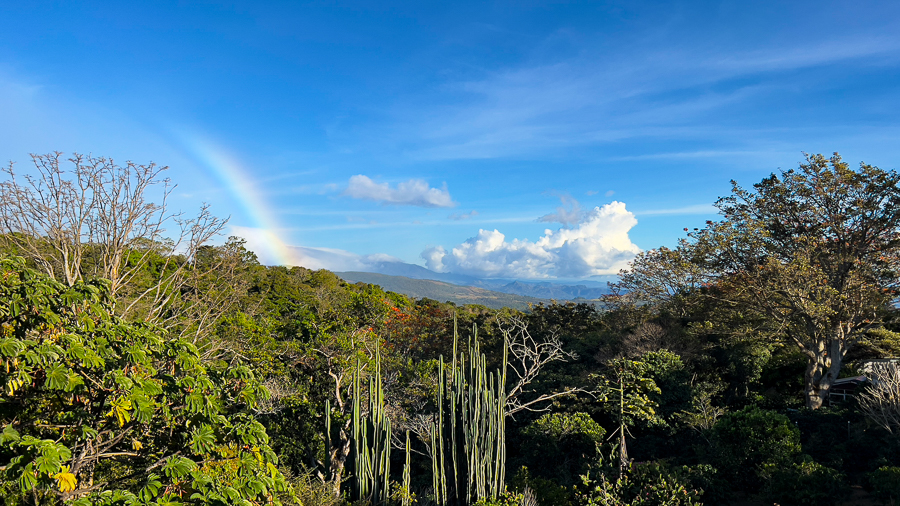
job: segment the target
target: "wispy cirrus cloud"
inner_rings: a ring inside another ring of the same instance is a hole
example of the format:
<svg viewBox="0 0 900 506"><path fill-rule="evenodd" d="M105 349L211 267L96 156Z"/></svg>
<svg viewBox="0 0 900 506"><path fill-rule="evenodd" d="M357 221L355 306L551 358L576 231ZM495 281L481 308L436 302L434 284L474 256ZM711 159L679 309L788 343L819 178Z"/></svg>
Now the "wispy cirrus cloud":
<svg viewBox="0 0 900 506"><path fill-rule="evenodd" d="M455 213L451 214L448 218L455 221L467 220L471 219L479 214L477 210L473 210L468 213Z"/></svg>
<svg viewBox="0 0 900 506"><path fill-rule="evenodd" d="M636 216L669 215L694 215L715 214L719 212L717 208L711 204L698 204L675 208L653 209L641 211L635 211Z"/></svg>
<svg viewBox="0 0 900 506"><path fill-rule="evenodd" d="M426 181L419 179L412 179L398 183L397 187L392 187L387 183L378 183L364 175L355 175L350 178L348 185L342 194L352 198L375 201L386 204L438 208L453 207L457 205L452 199L445 183L440 189L431 187Z"/></svg>
<svg viewBox="0 0 900 506"><path fill-rule="evenodd" d="M773 43L748 50L721 51L712 44L701 47L687 45L641 50L600 53L585 48L574 56L481 72L477 77L446 81L429 103L404 102L393 108L396 124L386 129L412 158L422 160L480 159L533 155L539 152L556 152L567 147L606 144L641 138L682 139L727 138L734 141L734 151L755 149L747 145L747 137L730 126L714 124L771 99L809 85L795 75L796 71L837 64L863 66L876 66L900 61L900 39L892 36L847 36L838 40L781 46ZM696 156L716 156L714 151Z"/></svg>
<svg viewBox="0 0 900 506"><path fill-rule="evenodd" d="M560 194L561 206L557 207L555 212L540 217L536 220L539 222L562 223L565 227L582 221L585 214L581 207L580 203L574 198L567 194Z"/></svg>

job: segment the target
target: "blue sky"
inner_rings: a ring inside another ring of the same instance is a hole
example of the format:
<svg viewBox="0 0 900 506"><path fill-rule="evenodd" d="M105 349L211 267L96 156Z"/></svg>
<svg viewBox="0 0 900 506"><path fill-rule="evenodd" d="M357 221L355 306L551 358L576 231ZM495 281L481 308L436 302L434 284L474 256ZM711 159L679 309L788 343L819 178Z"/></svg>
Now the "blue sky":
<svg viewBox="0 0 900 506"><path fill-rule="evenodd" d="M710 203L729 192L731 178L748 187L776 169L796 167L805 152L840 152L848 161L897 168L900 153L900 4L893 2L447 2L310 2L156 2L143 3L5 2L0 8L5 31L0 45L0 158L27 169L29 153L79 152L171 166L169 175L179 186L172 204L189 212L207 201L215 214L231 217L232 233L246 236L264 260L338 269L364 269L377 259L394 258L439 270L492 277L581 278L618 271L636 251L674 244L684 231L714 217Z"/></svg>

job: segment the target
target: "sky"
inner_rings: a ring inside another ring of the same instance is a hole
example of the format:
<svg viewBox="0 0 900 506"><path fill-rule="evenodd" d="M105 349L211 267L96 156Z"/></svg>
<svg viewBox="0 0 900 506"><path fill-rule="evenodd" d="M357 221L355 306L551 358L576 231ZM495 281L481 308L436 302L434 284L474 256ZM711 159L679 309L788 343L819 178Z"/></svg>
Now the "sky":
<svg viewBox="0 0 900 506"><path fill-rule="evenodd" d="M387 2L372 2L3 2L0 6L0 158L27 172L31 153L81 153L169 166L168 175L178 185L168 205L192 214L207 202L214 214L230 218L227 234L244 237L263 262L342 270L372 270L379 261L403 261L439 271L492 278L583 279L616 273L639 251L675 244L689 230L717 217L713 202L730 192L732 179L746 188L777 170L795 168L807 153L840 153L846 161L896 169L900 158L900 2L743 2Z"/></svg>

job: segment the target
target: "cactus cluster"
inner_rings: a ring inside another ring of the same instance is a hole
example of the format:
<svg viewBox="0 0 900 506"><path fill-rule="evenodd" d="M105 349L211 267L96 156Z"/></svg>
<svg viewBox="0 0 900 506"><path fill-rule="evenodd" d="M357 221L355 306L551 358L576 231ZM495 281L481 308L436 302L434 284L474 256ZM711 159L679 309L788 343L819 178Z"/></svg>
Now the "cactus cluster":
<svg viewBox="0 0 900 506"><path fill-rule="evenodd" d="M500 371L488 372L486 357L480 350L475 327L468 343L469 355L458 351L459 338L454 318L454 337L452 362L448 365L441 356L436 417L430 431L430 441L425 442L431 453L434 502L440 506L473 504L482 499L497 499L505 490L505 439L507 346L505 346ZM354 473L351 483L351 497L375 505L386 504L391 497L390 481L391 422L385 412L380 355L376 352L374 373L369 378L366 412L364 408L360 376L361 367L358 361L353 377L352 456ZM402 481L404 505L409 502L410 478L410 438L407 430ZM330 427L326 427L326 438L330 431Z"/></svg>
<svg viewBox="0 0 900 506"><path fill-rule="evenodd" d="M453 359L447 374L441 374L437 401L438 414L431 432L431 449L435 502L439 505L462 505L471 504L481 499L496 499L505 489L505 438L506 394L505 390L508 346L504 346L503 360L499 372L487 372L486 356L481 352L475 327L469 341L468 356L458 352L458 333L454 322ZM441 371L445 371L445 362L441 357Z"/></svg>
<svg viewBox="0 0 900 506"><path fill-rule="evenodd" d="M353 379L352 450L354 466L354 479L352 485L352 491L357 500L365 500L372 504L384 504L390 499L390 462L391 440L391 421L386 415L384 404L384 394L382 382L380 353L376 351L374 375L370 375L368 389L368 411L363 417L360 377L361 368L358 360Z"/></svg>

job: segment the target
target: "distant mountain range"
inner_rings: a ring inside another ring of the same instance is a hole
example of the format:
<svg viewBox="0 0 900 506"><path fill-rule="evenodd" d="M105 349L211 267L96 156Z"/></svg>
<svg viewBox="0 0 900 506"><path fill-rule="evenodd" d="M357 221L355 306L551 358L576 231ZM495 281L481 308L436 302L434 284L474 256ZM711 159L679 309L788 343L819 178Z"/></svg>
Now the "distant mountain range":
<svg viewBox="0 0 900 506"><path fill-rule="evenodd" d="M416 298L428 298L443 302L449 301L458 304L478 304L496 309L508 307L526 311L531 305L549 301L536 298L488 290L480 287L458 285L442 281L423 279L415 279L403 276L395 276L366 272L337 272L336 274L347 281L353 283L360 282L378 285L384 289Z"/></svg>
<svg viewBox="0 0 900 506"><path fill-rule="evenodd" d="M586 301L595 300L608 293L607 280L614 280L614 277L596 281L559 282L492 279L482 279L470 276L435 272L420 266L399 262L376 262L367 267L376 272L336 272L342 278L350 282L362 282L378 285L387 290L418 298L426 297L443 302L450 301L460 304L481 304L491 308L509 307L526 310L528 305L552 301Z"/></svg>

